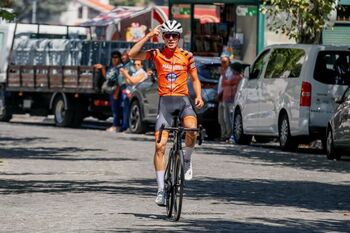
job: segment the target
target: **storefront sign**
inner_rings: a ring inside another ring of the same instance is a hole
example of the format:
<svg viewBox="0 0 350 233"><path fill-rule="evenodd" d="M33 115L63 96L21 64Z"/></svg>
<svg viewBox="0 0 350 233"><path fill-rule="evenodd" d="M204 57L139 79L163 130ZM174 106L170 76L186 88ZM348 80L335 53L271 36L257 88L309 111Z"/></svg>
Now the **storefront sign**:
<svg viewBox="0 0 350 233"><path fill-rule="evenodd" d="M237 6L236 11L237 16L256 16L258 12L258 8L255 6Z"/></svg>

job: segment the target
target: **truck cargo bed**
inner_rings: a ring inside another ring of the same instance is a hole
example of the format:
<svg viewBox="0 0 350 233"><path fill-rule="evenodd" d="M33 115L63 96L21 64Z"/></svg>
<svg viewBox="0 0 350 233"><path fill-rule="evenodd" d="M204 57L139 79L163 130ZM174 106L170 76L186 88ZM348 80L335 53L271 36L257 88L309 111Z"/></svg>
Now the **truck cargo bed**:
<svg viewBox="0 0 350 233"><path fill-rule="evenodd" d="M60 91L76 93L99 93L102 79L97 70L92 66L44 66L40 65L36 66L26 65L10 65L8 69L7 90L10 91L43 92L51 92Z"/></svg>

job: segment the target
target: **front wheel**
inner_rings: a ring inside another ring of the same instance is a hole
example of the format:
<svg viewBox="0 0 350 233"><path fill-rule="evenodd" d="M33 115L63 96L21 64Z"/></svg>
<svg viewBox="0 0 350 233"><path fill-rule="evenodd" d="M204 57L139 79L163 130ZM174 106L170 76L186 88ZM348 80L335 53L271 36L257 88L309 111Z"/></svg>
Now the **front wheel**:
<svg viewBox="0 0 350 233"><path fill-rule="evenodd" d="M326 150L327 157L329 160L333 160L334 159L338 160L341 158L341 154L340 156L339 151L337 151L334 145L333 134L331 129L328 129L327 132Z"/></svg>
<svg viewBox="0 0 350 233"><path fill-rule="evenodd" d="M242 116L240 111L237 111L235 114L234 118L233 131L233 135L236 143L239 144L243 145L247 145L251 143L252 136L248 135L245 135L243 129L243 123Z"/></svg>
<svg viewBox="0 0 350 233"><path fill-rule="evenodd" d="M183 193L184 183L184 174L183 159L182 151L178 151L180 152L176 157L175 163L174 182L173 191L172 189L173 195L172 194L173 200L173 220L178 221L180 217L182 208Z"/></svg>
<svg viewBox="0 0 350 233"><path fill-rule="evenodd" d="M172 179L174 171L174 156L172 148L169 153L168 161L165 172L164 177L164 181L166 196L166 207L167 217L169 217L169 219L172 215L173 207L173 191L172 193L173 187L172 183L173 185Z"/></svg>
<svg viewBox="0 0 350 233"><path fill-rule="evenodd" d="M292 137L290 133L290 127L288 119L289 118L285 115L284 114L281 118L279 126L279 137L280 147L285 151L292 151L296 149L298 145L298 144L295 138Z"/></svg>

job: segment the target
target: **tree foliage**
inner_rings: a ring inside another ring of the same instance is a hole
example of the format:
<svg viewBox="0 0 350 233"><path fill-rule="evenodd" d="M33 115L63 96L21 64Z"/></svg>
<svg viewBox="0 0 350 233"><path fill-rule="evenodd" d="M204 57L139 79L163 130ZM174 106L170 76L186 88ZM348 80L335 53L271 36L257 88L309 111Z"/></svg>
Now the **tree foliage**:
<svg viewBox="0 0 350 233"><path fill-rule="evenodd" d="M9 0L1 0L0 5L0 19L3 18L1 19L9 20L13 20L15 18L15 14L13 13L9 10L8 9L11 5L11 1Z"/></svg>
<svg viewBox="0 0 350 233"><path fill-rule="evenodd" d="M335 7L336 0L263 0L263 4L260 10L263 14L267 15L269 29L278 33L286 34L290 39L294 39L299 43L316 44L320 42L321 34L329 18L331 12Z"/></svg>

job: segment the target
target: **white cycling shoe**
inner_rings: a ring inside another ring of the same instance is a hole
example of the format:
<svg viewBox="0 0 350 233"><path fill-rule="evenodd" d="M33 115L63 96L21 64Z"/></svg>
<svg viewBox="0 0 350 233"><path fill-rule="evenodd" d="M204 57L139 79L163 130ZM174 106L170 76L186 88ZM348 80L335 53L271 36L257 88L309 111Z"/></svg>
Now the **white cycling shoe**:
<svg viewBox="0 0 350 233"><path fill-rule="evenodd" d="M184 163L185 181L186 179L187 181L192 179L193 174L192 169L192 160L185 160Z"/></svg>
<svg viewBox="0 0 350 233"><path fill-rule="evenodd" d="M157 196L155 200L155 203L160 206L165 206L166 202L165 204L166 201L165 194L164 190L160 190L157 192Z"/></svg>

